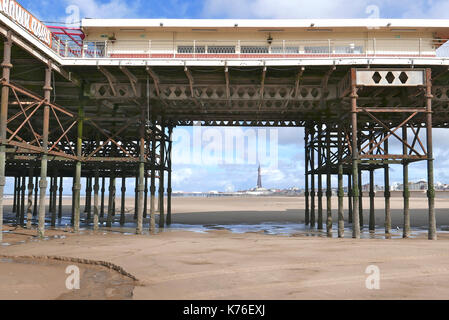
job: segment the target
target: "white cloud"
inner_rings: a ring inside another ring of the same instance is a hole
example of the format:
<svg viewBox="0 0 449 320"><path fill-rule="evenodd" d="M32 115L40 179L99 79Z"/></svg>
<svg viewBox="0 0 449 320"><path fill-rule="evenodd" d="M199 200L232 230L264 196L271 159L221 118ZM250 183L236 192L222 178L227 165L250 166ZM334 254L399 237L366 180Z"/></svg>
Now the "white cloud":
<svg viewBox="0 0 449 320"><path fill-rule="evenodd" d="M441 18L439 19L449 18L449 1L445 0L420 0L411 2L410 0L409 5L403 7L405 9L402 15L405 18L417 18L436 19Z"/></svg>
<svg viewBox="0 0 449 320"><path fill-rule="evenodd" d="M111 0L105 3L95 0L65 0L68 6L73 5L78 6L81 13L81 17L100 18L129 18L135 16L139 13L139 7L140 1L133 1Z"/></svg>
<svg viewBox="0 0 449 320"><path fill-rule="evenodd" d="M371 15L366 13L366 9L374 1L362 0L357 1L345 0L326 0L320 1L298 0L278 0L276 1L270 0L206 0L203 12L205 16L215 17L218 16L222 17L245 18L349 18L356 17L365 18Z"/></svg>
<svg viewBox="0 0 449 320"><path fill-rule="evenodd" d="M172 177L173 183L175 185L181 185L191 178L193 175L193 169L189 168L181 168L176 170L175 169L172 173Z"/></svg>

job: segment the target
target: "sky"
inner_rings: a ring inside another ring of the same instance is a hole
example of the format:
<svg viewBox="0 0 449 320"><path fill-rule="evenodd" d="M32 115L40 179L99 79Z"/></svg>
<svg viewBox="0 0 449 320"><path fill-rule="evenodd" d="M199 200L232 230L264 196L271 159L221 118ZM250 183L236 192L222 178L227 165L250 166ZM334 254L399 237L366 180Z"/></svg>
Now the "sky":
<svg viewBox="0 0 449 320"><path fill-rule="evenodd" d="M259 129L255 128L212 128L199 130L195 128L178 128L174 130L173 179L173 189L179 191L237 191L255 187L257 180L257 170L259 163L262 168L264 186L268 188L304 187L304 133L302 128ZM23 6L44 21L59 24L63 22L79 22L78 16L82 18L218 18L260 19L333 18L449 18L449 0L327 0L194 0L190 1L168 0L163 1L147 0L64 0L52 1L18 0ZM446 131L434 130L435 177L438 182L449 183L449 147ZM426 163L418 163L410 166L410 180L426 179ZM398 182L402 181L402 170L398 165L391 168L391 182ZM378 171L375 177L376 183L382 185L383 173ZM231 139L236 146L243 141L243 147L237 148L232 147ZM362 178L367 182L367 172ZM244 151L232 154L236 149ZM131 180L128 190L133 188ZM67 181L67 188L72 188Z"/></svg>

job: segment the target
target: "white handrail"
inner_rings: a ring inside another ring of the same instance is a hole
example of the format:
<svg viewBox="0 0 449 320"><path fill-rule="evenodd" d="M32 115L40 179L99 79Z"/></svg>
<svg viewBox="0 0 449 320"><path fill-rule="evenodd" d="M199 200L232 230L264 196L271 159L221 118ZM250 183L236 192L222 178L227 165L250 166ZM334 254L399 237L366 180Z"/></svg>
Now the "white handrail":
<svg viewBox="0 0 449 320"><path fill-rule="evenodd" d="M446 40L430 39L392 39L367 38L359 39L281 40L274 40L269 42L253 40L145 40L83 41L82 45L72 40L61 41L56 39L57 43L52 49L63 58L81 57L86 59L117 58L127 57L132 58L185 58L190 56L195 59L219 59L225 56L230 58L243 59L263 57L282 57L287 58L304 56L309 58L318 57L348 57L352 56L377 57L381 56L390 57L417 57L449 57L449 45Z"/></svg>

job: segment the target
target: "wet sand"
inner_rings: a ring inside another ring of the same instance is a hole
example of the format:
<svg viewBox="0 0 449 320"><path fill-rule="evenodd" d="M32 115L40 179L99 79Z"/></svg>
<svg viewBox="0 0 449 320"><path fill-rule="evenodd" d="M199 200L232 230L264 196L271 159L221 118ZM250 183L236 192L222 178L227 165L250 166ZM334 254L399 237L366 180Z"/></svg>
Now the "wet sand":
<svg viewBox="0 0 449 320"><path fill-rule="evenodd" d="M9 228L10 232L4 234L6 241L12 245L0 247L0 256L55 256L109 262L121 268L139 280L128 284L120 273L103 267L82 264L81 292L68 292L65 288L67 262L36 263L37 259L31 259L32 264L21 261L0 262L0 299L16 299L14 292L19 291L20 298L33 299L37 298L50 299L66 298L71 299L97 298L103 299L149 299L449 299L449 234L443 231L448 224L449 199L436 200L439 229L439 241L427 241L425 232L416 232L412 239L382 239L381 235L373 239L328 239L309 232L298 230L287 236L253 232L234 233L227 230L214 230L214 226L221 225L233 230L233 225L265 223L269 230L275 224L300 224L303 219L303 198L175 198L173 202L175 230L139 236L114 228L114 232L85 230L78 236L64 228L50 231L48 240L38 241L29 230ZM426 199L414 198L411 202L412 225L416 231L427 225ZM381 271L380 290L367 290L365 269L371 265L377 265ZM393 225L401 225L402 198L392 198ZM383 199L376 200L378 228L383 227ZM185 231L180 224L198 225L197 233ZM95 276L98 272L108 272L110 279L103 274ZM131 211L127 218L131 226L132 216Z"/></svg>

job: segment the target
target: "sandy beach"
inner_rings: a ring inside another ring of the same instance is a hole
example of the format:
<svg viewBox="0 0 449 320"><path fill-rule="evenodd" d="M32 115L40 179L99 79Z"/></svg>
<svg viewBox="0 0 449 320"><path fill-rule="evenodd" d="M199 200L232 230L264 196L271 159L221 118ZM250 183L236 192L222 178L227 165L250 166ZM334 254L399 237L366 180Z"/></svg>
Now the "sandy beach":
<svg viewBox="0 0 449 320"><path fill-rule="evenodd" d="M132 229L132 199L127 199L128 215L126 228L115 227L94 232L87 227L79 234L73 234L69 227L61 226L54 230L48 230L46 240L35 240L35 231L8 225L4 234L5 245L0 246L0 299L262 299L449 299L449 250L449 235L445 231L449 223L449 199L438 198L436 202L439 241L426 241L426 198L417 197L410 199L413 239L400 239L400 230L394 233L392 239L386 239L382 233L383 223L383 198L376 198L376 221L378 229L374 236L364 231L365 239L357 240L350 239L350 224L345 239L330 239L320 232L311 232L301 226L304 216L304 198L271 197L267 198L173 198L173 228L159 231L155 234L134 235ZM81 274L81 290L68 291L65 286L67 275L65 271L68 265L80 266ZM367 277L366 268L373 265L380 269L380 290L367 290L365 283ZM393 227L401 226L402 198L392 198ZM364 199L364 209L368 208L369 199ZM64 209L66 215L71 214L68 206Z"/></svg>

